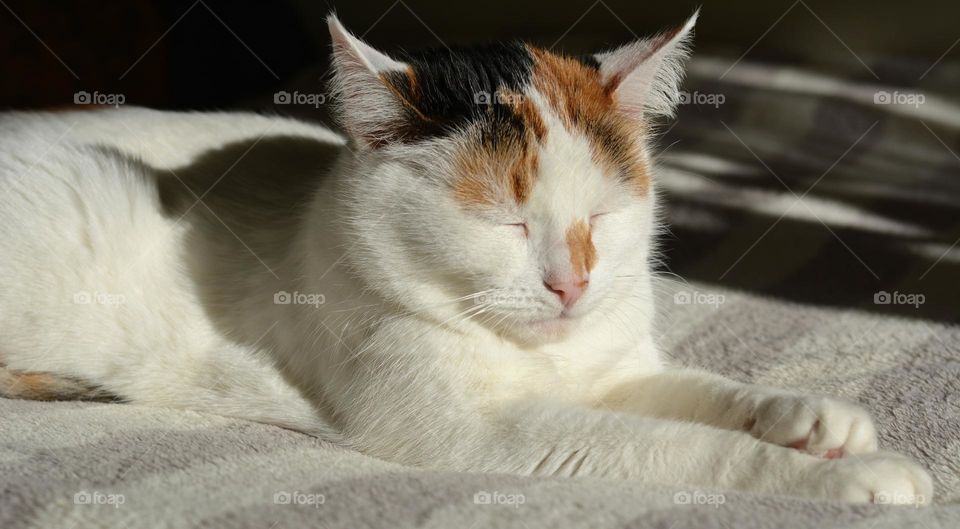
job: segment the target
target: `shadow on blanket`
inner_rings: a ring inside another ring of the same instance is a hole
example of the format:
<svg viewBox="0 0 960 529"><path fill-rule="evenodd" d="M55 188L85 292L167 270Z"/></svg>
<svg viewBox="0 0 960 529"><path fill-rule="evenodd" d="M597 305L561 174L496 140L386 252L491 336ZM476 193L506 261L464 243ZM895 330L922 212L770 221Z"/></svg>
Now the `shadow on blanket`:
<svg viewBox="0 0 960 529"><path fill-rule="evenodd" d="M857 307L869 311L951 322L960 321L960 246L960 157L956 156L960 105L928 94L926 106L939 105L937 112L874 103L877 87L830 77L832 93L803 91L804 71L791 71L795 84L752 81L718 82L713 75L694 76L689 85L691 104L681 105L679 118L663 137L661 188L665 190L670 230L663 247L669 270L685 278L818 305ZM776 76L779 71L756 67L755 75Z"/></svg>

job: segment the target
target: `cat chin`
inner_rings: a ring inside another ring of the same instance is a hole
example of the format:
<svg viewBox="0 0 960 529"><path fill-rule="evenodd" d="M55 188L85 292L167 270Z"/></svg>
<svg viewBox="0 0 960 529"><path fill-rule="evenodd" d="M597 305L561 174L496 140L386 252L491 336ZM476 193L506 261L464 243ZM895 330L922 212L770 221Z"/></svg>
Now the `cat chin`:
<svg viewBox="0 0 960 529"><path fill-rule="evenodd" d="M576 319L565 315L561 315L557 317L529 321L525 325L528 334L539 337L547 341L555 340L564 337L575 324Z"/></svg>
<svg viewBox="0 0 960 529"><path fill-rule="evenodd" d="M534 346L557 342L565 339L578 320L563 314L558 316L539 319L517 319L506 325L501 324L494 331L503 338L524 346Z"/></svg>
<svg viewBox="0 0 960 529"><path fill-rule="evenodd" d="M565 334L571 325L572 323L570 319L565 317L558 318L555 318L531 322L532 328L547 335Z"/></svg>

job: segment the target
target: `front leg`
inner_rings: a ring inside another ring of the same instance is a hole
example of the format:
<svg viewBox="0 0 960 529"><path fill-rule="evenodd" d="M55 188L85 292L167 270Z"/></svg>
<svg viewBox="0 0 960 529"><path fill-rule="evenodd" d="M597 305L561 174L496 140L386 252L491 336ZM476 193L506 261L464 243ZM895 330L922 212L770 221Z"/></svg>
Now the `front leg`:
<svg viewBox="0 0 960 529"><path fill-rule="evenodd" d="M799 449L821 457L834 458L849 454L871 453L877 450L876 430L868 413L856 405L830 397L798 394L774 388L739 383L710 373L687 369L676 369L632 380L621 384L608 394L601 404L610 408L648 416L698 422L726 429L747 431L760 440L787 447Z"/></svg>
<svg viewBox="0 0 960 529"><path fill-rule="evenodd" d="M582 408L559 402L526 401L509 403L475 418L461 413L429 416L429 427L412 417L377 417L375 421L357 426L358 437L348 430L347 439L371 454L401 462L444 469L546 476L585 476L637 481L645 483L690 485L767 494L778 494L856 502L929 503L933 484L923 469L899 455L878 453L859 458L825 459L758 440L742 432L729 431L700 424L675 422L623 413Z"/></svg>
<svg viewBox="0 0 960 529"><path fill-rule="evenodd" d="M866 502L882 497L896 503L926 503L932 492L931 478L917 465L895 454L866 454L858 458L825 459L756 439L747 433L686 421L676 421L578 405L562 397L530 396L490 397L504 395L468 376L475 373L449 361L449 354L439 355L424 369L428 348L422 345L414 357L400 350L393 369L370 370L358 360L348 368L364 373L364 384L348 384L327 393L336 399L338 423L349 445L372 456L401 463L450 470L532 475L587 476L662 484L693 485L723 489ZM436 351L450 351L441 339L446 335L435 334L423 340L435 340ZM382 350L378 365L391 365L389 351ZM377 343L397 344L403 342L382 336Z"/></svg>

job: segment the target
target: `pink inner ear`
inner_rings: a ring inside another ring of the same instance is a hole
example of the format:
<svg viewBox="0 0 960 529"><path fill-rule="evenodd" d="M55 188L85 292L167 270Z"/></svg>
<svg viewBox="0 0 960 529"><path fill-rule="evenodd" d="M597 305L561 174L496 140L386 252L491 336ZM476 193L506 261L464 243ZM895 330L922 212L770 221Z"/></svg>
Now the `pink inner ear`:
<svg viewBox="0 0 960 529"><path fill-rule="evenodd" d="M625 78L634 71L667 43L676 36L680 29L678 28L666 33L641 42L635 43L636 48L627 50L628 45L611 54L609 58L603 60L601 70L605 83L605 88L611 91L616 90Z"/></svg>
<svg viewBox="0 0 960 529"><path fill-rule="evenodd" d="M372 73L378 74L387 71L401 71L405 69L406 65L393 59L387 55L375 49L346 30L335 16L331 15L328 19L328 26L335 49L340 46L340 50L349 54Z"/></svg>
<svg viewBox="0 0 960 529"><path fill-rule="evenodd" d="M656 36L629 44L612 51L596 55L605 88L615 94L619 111L632 117L641 118L644 114L672 116L677 101L679 85L682 77L682 61L686 58L688 50L687 45L698 14L694 14L682 27L668 31Z"/></svg>
<svg viewBox="0 0 960 529"><path fill-rule="evenodd" d="M336 110L341 123L360 148L375 148L393 140L399 129L398 124L404 121L404 112L402 103L385 80L385 74L398 71L406 72L408 65L394 60L350 34L335 17L331 16L328 21L333 47L334 74L331 86L333 91L341 95Z"/></svg>

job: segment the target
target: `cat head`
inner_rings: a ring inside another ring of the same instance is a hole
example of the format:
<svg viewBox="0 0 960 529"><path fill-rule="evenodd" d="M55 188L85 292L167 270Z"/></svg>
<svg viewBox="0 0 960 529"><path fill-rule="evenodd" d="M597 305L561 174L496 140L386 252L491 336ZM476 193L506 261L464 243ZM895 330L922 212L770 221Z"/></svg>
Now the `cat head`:
<svg viewBox="0 0 960 529"><path fill-rule="evenodd" d="M387 55L350 34L333 15L328 20L333 43L334 85L339 120L351 139L354 155L347 183L357 258L372 287L413 311L427 311L455 322L470 320L504 336L526 342L553 341L567 334L588 316L626 299L648 287L650 247L654 226L654 195L648 146L651 124L659 117L672 115L679 98L678 88L696 14L680 28L603 53L577 58L521 43Z"/></svg>

